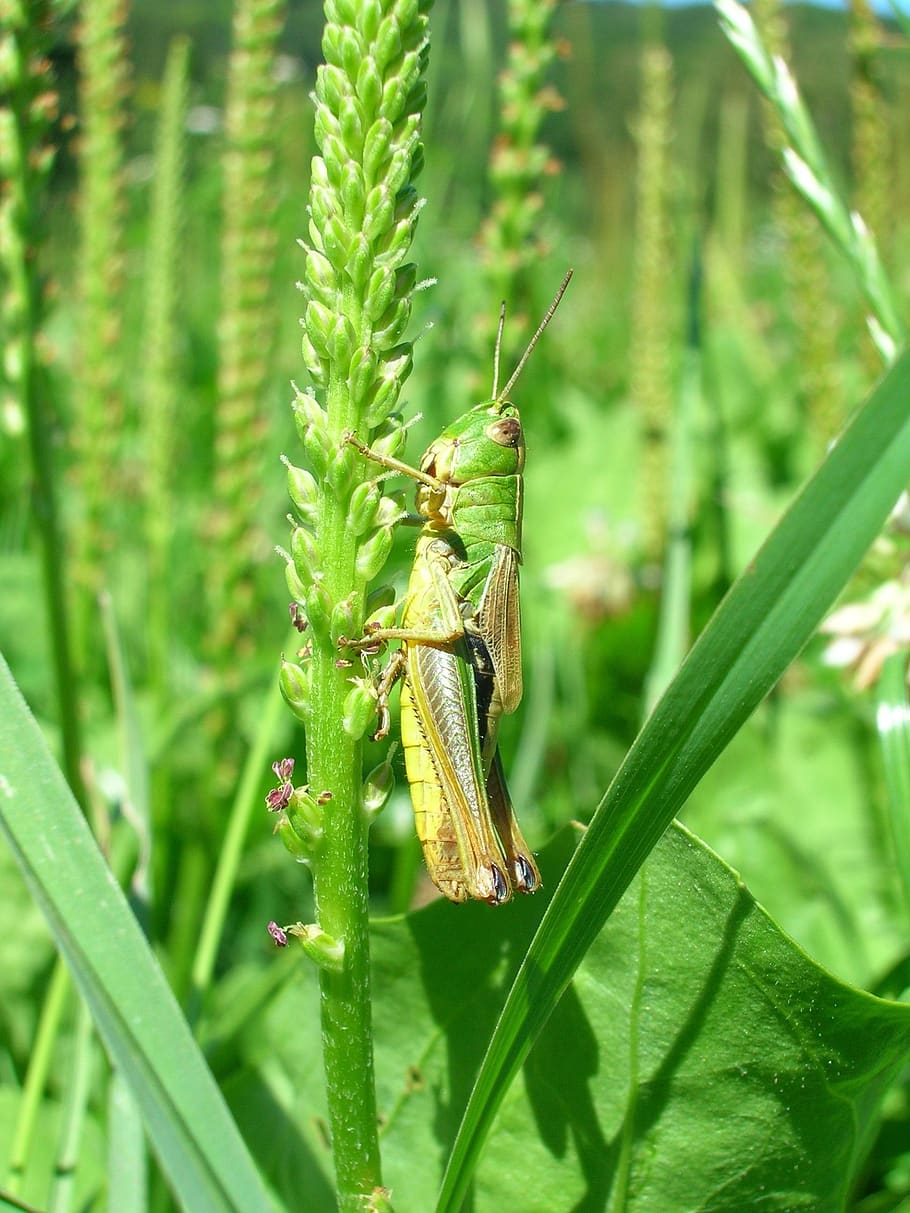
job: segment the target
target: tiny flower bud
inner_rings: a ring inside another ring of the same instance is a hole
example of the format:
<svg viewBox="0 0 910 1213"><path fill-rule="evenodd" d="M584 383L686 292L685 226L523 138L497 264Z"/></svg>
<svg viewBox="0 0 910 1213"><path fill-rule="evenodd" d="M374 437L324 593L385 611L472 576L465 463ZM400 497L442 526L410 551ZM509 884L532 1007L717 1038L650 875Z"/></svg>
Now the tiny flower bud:
<svg viewBox="0 0 910 1213"><path fill-rule="evenodd" d="M368 819L371 823L385 805L395 785L391 762L398 744L394 742L389 748L385 760L370 772L364 781L362 792L363 809Z"/></svg>
<svg viewBox="0 0 910 1213"><path fill-rule="evenodd" d="M298 839L307 845L310 854L314 854L322 839L324 831L324 815L321 804L311 794L305 785L295 789L286 810L286 817Z"/></svg>
<svg viewBox="0 0 910 1213"><path fill-rule="evenodd" d="M393 134L393 127L387 118L383 116L377 119L370 128L366 136L364 145L363 162L366 181L368 185L378 179L388 152L390 140Z"/></svg>
<svg viewBox="0 0 910 1213"><path fill-rule="evenodd" d="M326 429L321 426L312 425L307 427L303 437L303 444L309 460L319 479L324 479L333 452L331 439Z"/></svg>
<svg viewBox="0 0 910 1213"><path fill-rule="evenodd" d="M306 257L306 275L307 287L312 290L318 290L327 298L336 291L336 282L334 272L331 264L324 254L314 249L308 249Z"/></svg>
<svg viewBox="0 0 910 1213"><path fill-rule="evenodd" d="M363 293L367 282L372 264L372 251L369 243L362 233L358 232L353 238L345 267L345 271L358 293Z"/></svg>
<svg viewBox="0 0 910 1213"><path fill-rule="evenodd" d="M314 535L306 526L296 526L292 532L291 539L291 552L295 568L302 583L306 584L312 581L320 575L321 569L318 551Z"/></svg>
<svg viewBox="0 0 910 1213"><path fill-rule="evenodd" d="M345 442L341 447L336 449L330 461L326 474L326 479L338 498L342 499L348 496L356 471L357 453L354 447Z"/></svg>
<svg viewBox="0 0 910 1213"><path fill-rule="evenodd" d="M288 929L288 933L298 939L309 957L321 968L334 972L342 972L344 964L344 946L342 941L336 940L316 925L304 925L299 923Z"/></svg>
<svg viewBox="0 0 910 1213"><path fill-rule="evenodd" d="M365 133L363 117L363 109L359 99L350 95L343 97L339 113L339 123L342 141L351 158L361 159ZM344 164L344 157L339 161Z"/></svg>
<svg viewBox="0 0 910 1213"><path fill-rule="evenodd" d="M330 621L332 605L329 595L324 586L319 582L314 582L308 589L305 600L307 615L312 632L319 640L324 642L328 640L330 632Z"/></svg>
<svg viewBox="0 0 910 1213"><path fill-rule="evenodd" d="M335 66L329 64L320 66L317 70L316 85L315 91L318 99L324 103L329 109L337 111L347 87L347 81L343 73Z"/></svg>
<svg viewBox="0 0 910 1213"><path fill-rule="evenodd" d="M311 473L302 468L293 465L286 457L282 456L282 460L287 468L288 478L288 494L301 521L314 526L317 519L317 507L318 487L315 479Z"/></svg>
<svg viewBox="0 0 910 1213"><path fill-rule="evenodd" d="M380 345L384 345L398 341L405 331L410 315L410 300L406 298L400 300L388 309L376 323L373 332L373 339Z"/></svg>
<svg viewBox="0 0 910 1213"><path fill-rule="evenodd" d="M363 535L373 526L382 495L376 482L362 482L354 487L349 506L347 520L347 529L356 537Z"/></svg>
<svg viewBox="0 0 910 1213"><path fill-rule="evenodd" d="M309 865L312 861L314 854L314 848L311 842L302 838L294 829L287 816L283 815L276 824L274 832L278 835L288 852L294 856L297 861Z"/></svg>
<svg viewBox="0 0 910 1213"><path fill-rule="evenodd" d="M306 593L306 589L296 572L293 562L289 554L279 547L277 550L285 562L285 573L286 583L290 594L296 599L303 599Z"/></svg>
<svg viewBox="0 0 910 1213"><path fill-rule="evenodd" d="M382 79L374 59L368 53L364 58L359 68L355 85L357 94L363 105L365 112L370 113L376 112L382 95ZM367 35L367 44L371 39L371 35Z"/></svg>
<svg viewBox="0 0 910 1213"><path fill-rule="evenodd" d="M318 386L324 387L328 383L329 368L327 359L316 350L305 332L302 338L302 354L305 365L310 376Z"/></svg>
<svg viewBox="0 0 910 1213"><path fill-rule="evenodd" d="M283 697L297 718L304 723L308 722L310 695L310 682L308 674L301 666L282 659L279 675L279 687Z"/></svg>
<svg viewBox="0 0 910 1213"><path fill-rule="evenodd" d="M354 592L346 598L335 604L332 610L330 620L330 637L333 644L338 642L339 637L357 635L360 630L360 613L357 608L358 593Z"/></svg>
<svg viewBox="0 0 910 1213"><path fill-rule="evenodd" d="M344 272L349 262L352 239L352 235L350 231L338 216L331 216L321 231L323 247L326 255L337 272Z"/></svg>
<svg viewBox="0 0 910 1213"><path fill-rule="evenodd" d="M342 172L341 183L341 197L345 206L345 216L352 227L359 227L363 220L363 214L366 203L366 190L363 179L363 173L359 166L349 159Z"/></svg>
<svg viewBox="0 0 910 1213"><path fill-rule="evenodd" d="M382 180L369 193L366 199L363 232L367 240L373 243L388 229L393 219L395 208L395 197Z"/></svg>
<svg viewBox="0 0 910 1213"><path fill-rule="evenodd" d="M307 335L313 347L319 356L325 358L329 356L331 351L331 338L336 316L327 307L312 298L307 305L304 320Z"/></svg>
<svg viewBox="0 0 910 1213"><path fill-rule="evenodd" d="M336 362L344 365L350 362L352 350L356 342L356 336L350 323L340 315L336 320L331 333L329 349L332 357Z"/></svg>
<svg viewBox="0 0 910 1213"><path fill-rule="evenodd" d="M395 294L395 272L390 266L381 266L374 271L370 280L366 309L371 320L375 322L386 310L393 301Z"/></svg>
<svg viewBox="0 0 910 1213"><path fill-rule="evenodd" d="M368 582L374 580L385 564L391 551L392 543L392 532L390 527L383 527L375 532L371 538L361 545L358 551L355 564L357 574Z"/></svg>
<svg viewBox="0 0 910 1213"><path fill-rule="evenodd" d="M365 631L376 629L383 630L394 627L397 610L397 604L393 603L380 606L368 616L364 627Z"/></svg>
<svg viewBox="0 0 910 1213"><path fill-rule="evenodd" d="M390 14L381 22L373 44L373 50L379 69L384 71L402 52L400 29L396 16ZM396 112L402 107L398 106Z"/></svg>
<svg viewBox="0 0 910 1213"><path fill-rule="evenodd" d="M395 287L395 294L400 298L411 294L414 290L417 279L417 267L415 263L407 263L401 266L396 272Z"/></svg>
<svg viewBox="0 0 910 1213"><path fill-rule="evenodd" d="M376 378L378 361L374 350L369 347L361 346L355 350L352 356L348 371L348 387L353 403L362 404L366 397Z"/></svg>
<svg viewBox="0 0 910 1213"><path fill-rule="evenodd" d="M372 590L367 597L366 608L368 615L372 613L395 603L395 588L390 584L384 584Z"/></svg>
<svg viewBox="0 0 910 1213"><path fill-rule="evenodd" d="M383 496L379 504L374 522L374 526L393 526L407 517L407 511L404 506L403 499L401 494Z"/></svg>
<svg viewBox="0 0 910 1213"><path fill-rule="evenodd" d="M347 734L355 740L360 740L366 732L376 713L376 697L374 689L360 680L354 680L354 685L346 697L343 709L342 727Z"/></svg>
<svg viewBox="0 0 910 1213"><path fill-rule="evenodd" d="M383 422L374 437L371 444L376 453L391 458L399 457L405 449L407 436L407 430L400 413L391 413Z"/></svg>

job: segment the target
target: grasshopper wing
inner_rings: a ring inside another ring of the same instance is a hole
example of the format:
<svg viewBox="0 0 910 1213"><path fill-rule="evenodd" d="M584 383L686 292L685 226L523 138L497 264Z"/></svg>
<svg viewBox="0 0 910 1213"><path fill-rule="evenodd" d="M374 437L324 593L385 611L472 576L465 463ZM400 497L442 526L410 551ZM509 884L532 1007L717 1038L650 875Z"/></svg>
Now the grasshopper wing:
<svg viewBox="0 0 910 1213"><path fill-rule="evenodd" d="M519 590L519 563L517 551L506 545L497 545L490 572L482 596L476 619L476 625L488 652L499 691L502 713L509 714L514 712L522 698L521 628Z"/></svg>

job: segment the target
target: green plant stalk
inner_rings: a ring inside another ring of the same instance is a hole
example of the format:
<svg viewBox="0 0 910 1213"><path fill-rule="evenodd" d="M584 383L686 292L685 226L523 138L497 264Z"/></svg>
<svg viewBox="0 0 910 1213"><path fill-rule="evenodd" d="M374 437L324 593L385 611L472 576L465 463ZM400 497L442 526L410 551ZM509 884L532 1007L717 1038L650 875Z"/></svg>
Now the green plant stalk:
<svg viewBox="0 0 910 1213"><path fill-rule="evenodd" d="M771 55L747 10L735 0L714 0L723 31L762 91L779 115L788 143L782 150L784 168L796 189L813 210L840 251L849 261L871 311L874 339L885 361L890 364L904 338L905 330L894 291L881 263L874 237L861 217L849 209L837 190L811 117L800 96L795 82L784 60Z"/></svg>
<svg viewBox="0 0 910 1213"><path fill-rule="evenodd" d="M343 1212L359 1210L381 1184L372 1051L368 925L368 822L362 799L362 739L376 710L370 690L352 678L351 663L342 656L341 638L361 636L366 618L366 590L386 561L402 506L369 480L375 471L344 439L348 430L397 454L405 436L393 409L412 364L412 347L404 340L417 268L406 263L420 207L412 182L424 162L420 134L428 53L428 0L325 0L324 66L317 71L315 133L320 154L313 158L306 251L303 356L314 390L296 395L295 412L298 431L315 474L288 464L289 492L297 513L288 562L288 585L309 624L308 656L302 665L282 664L282 691L306 728L309 798L303 848L313 873L317 921L302 940L307 953L319 963L324 1064L339 1206ZM285 833L281 835L300 858L300 845Z"/></svg>
<svg viewBox="0 0 910 1213"><path fill-rule="evenodd" d="M30 6L7 6L0 16L0 240L0 323L4 332L3 376L27 420L33 484L33 509L41 540L42 580L47 620L51 638L64 768L75 797L84 808L86 799L80 764L82 751L77 678L72 658L70 613L65 574L65 547L61 533L56 500L55 465L48 414L46 378L40 365L36 345L42 321L43 288L38 269L37 248L41 239L42 189L55 154L46 136L57 115L57 99L49 77L50 65L46 57L55 6L46 3Z"/></svg>
<svg viewBox="0 0 910 1213"><path fill-rule="evenodd" d="M215 499L212 523L218 549L207 580L212 624L207 633L209 653L223 670L225 653L234 655L226 671L236 671L238 656L249 650L257 621L256 587L252 577L260 536L249 520L257 513L268 418L263 406L272 368L271 353L278 321L273 273L278 235L274 221L278 198L273 171L277 148L276 115L279 86L275 69L279 37L286 16L286 0L241 0L235 5L225 125L227 144L224 157L224 229L222 237L221 308L218 331L218 401L215 419Z"/></svg>
<svg viewBox="0 0 910 1213"><path fill-rule="evenodd" d="M120 0L85 0L78 31L80 80L80 179L79 356L75 365L78 387L73 404L77 412L72 435L79 458L75 469L83 500L74 540L77 557L73 576L80 589L78 639L83 660L95 614L94 598L104 581L103 567L111 545L110 503L117 499L115 459L122 428L122 348L121 336L124 210L121 137L128 66L125 44L127 5Z"/></svg>
<svg viewBox="0 0 910 1213"><path fill-rule="evenodd" d="M832 302L832 287L822 245L824 236L812 213L785 179L782 171L774 175L772 203L774 222L786 241L786 252L782 259L788 302L794 329L794 339L803 386L802 393L814 440L815 455L820 455L844 422L844 401L838 361L838 324L836 310ZM788 59L788 38L781 0L757 0L751 11L757 28L771 54ZM774 103L763 97L762 114L765 142L774 157L779 160L787 145L787 135Z"/></svg>
<svg viewBox="0 0 910 1213"><path fill-rule="evenodd" d="M269 692L259 718L259 726L252 746L247 757L232 806L204 914L192 967L188 1017L191 1023L197 1019L204 993L209 988L222 935L232 892L234 888L253 811L261 805L257 795L261 778L284 705L277 683Z"/></svg>
<svg viewBox="0 0 910 1213"><path fill-rule="evenodd" d="M880 245L887 248L889 241L889 225L891 206L890 174L892 162L890 153L888 124L876 58L883 36L876 14L867 0L850 0L848 41L852 70L850 93L853 138L851 156L853 170L855 207L863 216Z"/></svg>
<svg viewBox="0 0 910 1213"><path fill-rule="evenodd" d="M165 71L155 153L155 175L150 217L145 356L146 385L145 414L147 441L146 521L149 549L148 631L151 681L160 698L166 696L170 626L170 587L169 564L173 524L173 480L177 392L175 373L176 315L178 292L178 255L182 213L183 146L190 42L178 37L170 46Z"/></svg>
<svg viewBox="0 0 910 1213"><path fill-rule="evenodd" d="M371 1015L368 922L368 823L361 809L362 743L339 730L349 690L346 671L336 669L333 660L314 658L311 723L307 736L308 778L315 791L332 790L332 810L325 815L325 834L321 859L313 871L317 922L332 939L344 942L344 964L339 972L323 966L320 971L321 1012L328 1106L340 1209L360 1209L363 1197L382 1183L377 1127ZM354 563L343 516L327 502L320 533L324 547L327 588L340 601L354 583ZM345 415L346 384L339 378L330 386L329 399Z"/></svg>
<svg viewBox="0 0 910 1213"><path fill-rule="evenodd" d="M693 503L694 419L700 396L701 356L698 347L691 345L685 352L678 398L672 426L670 444L669 527L665 557L657 641L646 684L646 716L653 709L681 664L689 645L692 566L691 514Z"/></svg>
<svg viewBox="0 0 910 1213"><path fill-rule="evenodd" d="M58 956L44 1000L36 1036L31 1052L15 1131L10 1151L5 1187L14 1194L20 1191L36 1129L37 1119L50 1069L54 1049L71 986L67 966Z"/></svg>
<svg viewBox="0 0 910 1213"><path fill-rule="evenodd" d="M493 298L506 299L520 314L528 309L533 270L548 250L540 229L545 177L558 171L558 164L547 145L538 136L547 111L562 108L563 102L553 86L546 85L547 73L558 51L550 30L557 0L508 0L507 61L499 77L496 92L496 130L487 171L492 194L489 215L481 227L480 244L486 281ZM482 309L477 328L484 353L493 345L498 317L492 309Z"/></svg>
<svg viewBox="0 0 910 1213"><path fill-rule="evenodd" d="M654 561L664 553L669 509L669 434L673 409L670 358L674 312L666 306L668 279L674 278L667 222L667 189L669 150L672 135L673 65L668 49L657 41L643 47L641 65L641 102L636 128L638 159L636 190L637 204L631 346L630 393L641 418L643 441L641 514L644 552Z"/></svg>
<svg viewBox="0 0 910 1213"><path fill-rule="evenodd" d="M903 895L905 910L910 916L910 700L907 689L907 653L898 652L888 658L884 665L877 689L877 725L882 752L887 792L887 802L897 873Z"/></svg>
<svg viewBox="0 0 910 1213"><path fill-rule="evenodd" d="M68 1213L74 1203L76 1173L89 1096L94 1050L94 1033L90 1014L84 1002L80 1000L77 1013L73 1055L69 1080L67 1084L61 1137L54 1170L54 1178L47 1213Z"/></svg>

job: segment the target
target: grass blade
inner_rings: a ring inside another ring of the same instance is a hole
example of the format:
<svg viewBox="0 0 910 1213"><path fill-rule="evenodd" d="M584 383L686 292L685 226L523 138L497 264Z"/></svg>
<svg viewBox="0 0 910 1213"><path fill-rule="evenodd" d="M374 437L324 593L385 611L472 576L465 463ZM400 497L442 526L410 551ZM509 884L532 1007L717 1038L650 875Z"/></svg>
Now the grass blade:
<svg viewBox="0 0 910 1213"><path fill-rule="evenodd" d="M444 1178L437 1210L452 1213L459 1209L493 1117L509 1085L589 947L643 861L707 769L802 648L884 522L904 486L910 461L910 354L904 353L885 377L728 594L633 745L599 807L552 900L513 985L474 1086Z"/></svg>
<svg viewBox="0 0 910 1213"><path fill-rule="evenodd" d="M158 1157L182 1206L195 1211L266 1211L271 1207L250 1157L199 1050L119 886L104 863L86 823L14 683L5 662L0 662L0 832L9 843L90 1011L113 1062L132 1089Z"/></svg>

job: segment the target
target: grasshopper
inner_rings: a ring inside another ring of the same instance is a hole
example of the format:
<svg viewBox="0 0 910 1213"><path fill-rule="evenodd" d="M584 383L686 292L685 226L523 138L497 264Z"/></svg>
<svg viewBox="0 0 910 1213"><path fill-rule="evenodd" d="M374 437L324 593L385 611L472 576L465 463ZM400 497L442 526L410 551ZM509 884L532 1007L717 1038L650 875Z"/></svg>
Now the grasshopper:
<svg viewBox="0 0 910 1213"><path fill-rule="evenodd" d="M415 520L423 526L417 545L400 627L375 629L356 645L365 649L391 639L401 642L378 685L379 738L388 731L388 697L394 683L401 677L401 731L417 831L431 878L445 896L456 903L472 897L498 906L510 898L513 890L531 894L542 882L531 852L520 831L508 793L498 749L499 718L516 710L522 695L519 581L525 443L519 413L507 397L556 309L573 273L569 271L507 384L499 391L499 360L506 305L502 305L495 349L493 398L475 406L449 426L425 453L418 469L372 451L349 433L345 438L367 458L418 481Z"/></svg>

